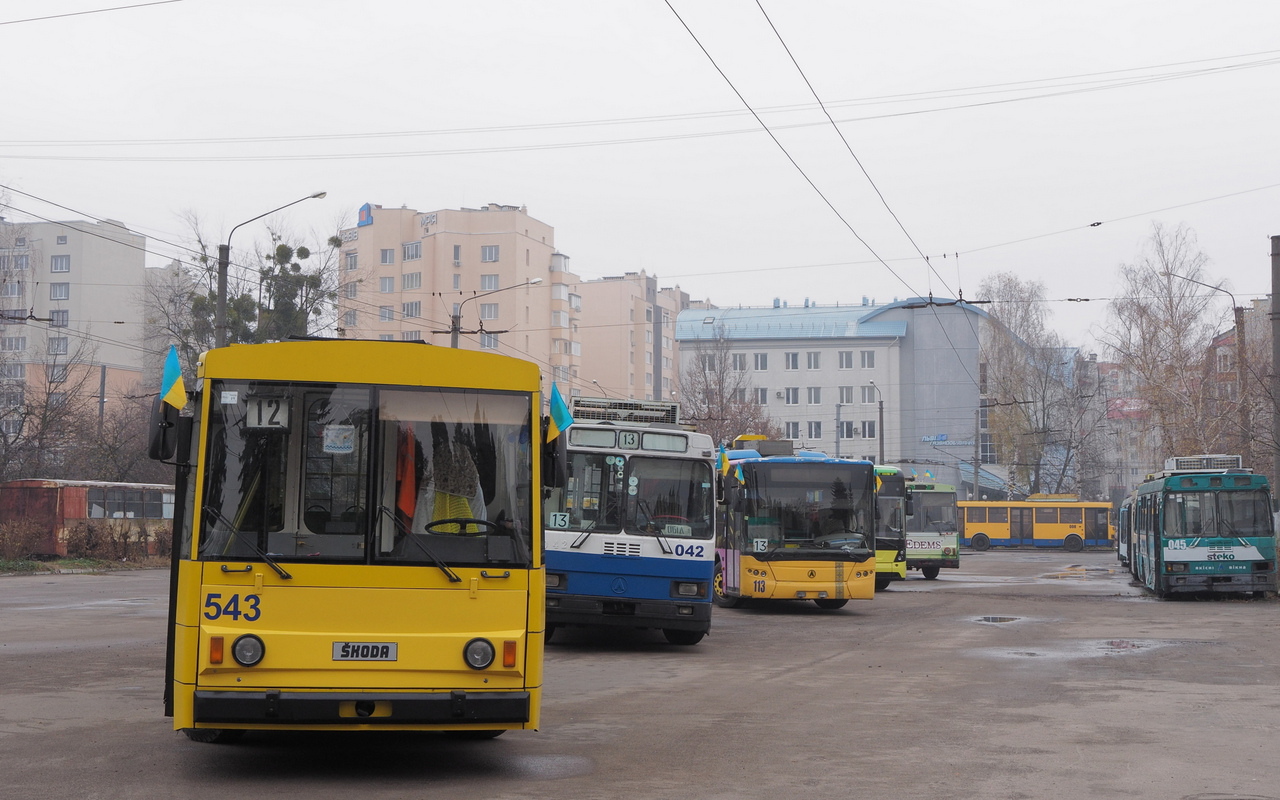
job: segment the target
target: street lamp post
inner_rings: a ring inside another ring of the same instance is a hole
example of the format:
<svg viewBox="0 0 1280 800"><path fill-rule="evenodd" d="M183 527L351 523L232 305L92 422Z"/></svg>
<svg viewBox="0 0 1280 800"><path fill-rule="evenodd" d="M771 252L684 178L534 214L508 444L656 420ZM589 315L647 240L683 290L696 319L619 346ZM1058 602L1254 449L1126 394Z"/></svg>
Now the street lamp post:
<svg viewBox="0 0 1280 800"><path fill-rule="evenodd" d="M242 222L233 227L227 237L226 243L219 245L218 256L217 293L215 315L215 347L225 347L227 343L226 301L227 291L227 281L230 258L230 247L231 237L238 228L306 200L324 198L328 193L321 191L296 200Z"/></svg>
<svg viewBox="0 0 1280 800"><path fill-rule="evenodd" d="M461 316L462 306L469 301L511 289L540 284L543 279L539 277L528 280L523 283L505 287L474 295L463 299L456 307L452 315L449 332L452 349L459 349L459 339L461 332Z"/></svg>
<svg viewBox="0 0 1280 800"><path fill-rule="evenodd" d="M879 458L878 463L885 464L885 450L884 439L885 435L884 426L884 404L882 392L872 379L869 384L876 389L878 400L878 421L877 425L879 444Z"/></svg>
<svg viewBox="0 0 1280 800"><path fill-rule="evenodd" d="M1227 295L1230 299L1233 307L1237 358L1236 362L1238 402L1240 413L1240 439L1242 450L1247 449L1251 437L1249 408L1245 394L1246 385L1245 378L1247 366L1247 357L1244 322L1244 308L1238 305L1232 293L1220 287L1208 284L1171 272L1166 272L1166 274ZM1246 458L1248 454L1242 453Z"/></svg>

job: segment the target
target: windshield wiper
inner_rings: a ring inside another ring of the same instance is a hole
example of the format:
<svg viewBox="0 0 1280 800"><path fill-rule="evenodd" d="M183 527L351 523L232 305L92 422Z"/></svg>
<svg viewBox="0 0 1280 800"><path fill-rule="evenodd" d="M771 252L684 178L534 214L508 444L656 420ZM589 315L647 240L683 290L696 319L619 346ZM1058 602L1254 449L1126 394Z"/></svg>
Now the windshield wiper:
<svg viewBox="0 0 1280 800"><path fill-rule="evenodd" d="M226 526L229 532L235 537L246 544L283 579L292 579L291 575L276 562L252 540L242 536L242 532L214 507L206 505L202 508L204 513L212 516Z"/></svg>
<svg viewBox="0 0 1280 800"><path fill-rule="evenodd" d="M659 543L662 554L671 554L673 551L669 542L662 534L651 508L645 499L637 498L637 508L647 517L648 521L647 526L641 526L640 530L644 531L653 535Z"/></svg>
<svg viewBox="0 0 1280 800"><path fill-rule="evenodd" d="M390 518L397 531L416 546L432 563L444 573L450 582L461 582L462 580L447 564L438 557L422 542L412 534L411 530L398 519L393 511L384 505L379 505L379 514L384 514Z"/></svg>

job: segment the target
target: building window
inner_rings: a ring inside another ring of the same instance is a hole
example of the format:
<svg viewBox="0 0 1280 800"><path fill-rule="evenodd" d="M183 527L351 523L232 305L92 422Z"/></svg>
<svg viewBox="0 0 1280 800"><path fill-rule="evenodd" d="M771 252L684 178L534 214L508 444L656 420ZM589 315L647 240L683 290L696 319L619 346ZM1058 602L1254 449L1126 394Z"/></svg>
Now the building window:
<svg viewBox="0 0 1280 800"><path fill-rule="evenodd" d="M499 245L485 245L481 247L481 262L497 262L499 259Z"/></svg>
<svg viewBox="0 0 1280 800"><path fill-rule="evenodd" d="M732 353L732 370L741 372L747 370L747 358L745 353Z"/></svg>
<svg viewBox="0 0 1280 800"><path fill-rule="evenodd" d="M480 349L486 349L493 350L498 348L498 337L496 334L488 333L482 333L480 336Z"/></svg>
<svg viewBox="0 0 1280 800"><path fill-rule="evenodd" d="M784 354L784 370L799 370L799 352L788 352Z"/></svg>
<svg viewBox="0 0 1280 800"><path fill-rule="evenodd" d="M383 341L394 341L395 339L394 334L378 334L378 340Z"/></svg>
<svg viewBox="0 0 1280 800"><path fill-rule="evenodd" d="M480 277L480 291L495 291L499 289L499 274L482 274Z"/></svg>
<svg viewBox="0 0 1280 800"><path fill-rule="evenodd" d="M819 421L808 421L808 438L812 440L818 440L822 438L822 423Z"/></svg>
<svg viewBox="0 0 1280 800"><path fill-rule="evenodd" d="M395 318L394 313L394 308L391 306L379 306L379 322L387 322L394 321Z"/></svg>
<svg viewBox="0 0 1280 800"><path fill-rule="evenodd" d="M875 351L865 351L860 351L861 367L864 369L875 369Z"/></svg>
<svg viewBox="0 0 1280 800"><path fill-rule="evenodd" d="M50 283L50 300L68 300L70 297L70 283Z"/></svg>
<svg viewBox="0 0 1280 800"><path fill-rule="evenodd" d="M68 243L68 237L65 235L58 235L56 238L56 243L60 245L64 245Z"/></svg>
<svg viewBox="0 0 1280 800"><path fill-rule="evenodd" d="M453 265L460 268L462 264L461 259L461 244L453 244Z"/></svg>
<svg viewBox="0 0 1280 800"><path fill-rule="evenodd" d="M343 319L345 328L353 328L357 326L357 310L349 310L344 313Z"/></svg>
<svg viewBox="0 0 1280 800"><path fill-rule="evenodd" d="M857 438L858 434L858 424L853 421L841 421L839 424L839 438L844 439L850 439Z"/></svg>
<svg viewBox="0 0 1280 800"><path fill-rule="evenodd" d="M7 363L5 364L0 364L0 378L16 380L24 380L26 376L25 369L25 364L17 363Z"/></svg>
<svg viewBox="0 0 1280 800"><path fill-rule="evenodd" d="M52 255L50 263L50 271L54 273L68 273L71 269L71 255Z"/></svg>
<svg viewBox="0 0 1280 800"><path fill-rule="evenodd" d="M842 386L837 388L839 389L839 403L844 404L852 404L854 401L854 387L850 386Z"/></svg>
<svg viewBox="0 0 1280 800"><path fill-rule="evenodd" d="M402 249L403 253L402 257L404 261L417 260L421 258L421 241L402 244Z"/></svg>
<svg viewBox="0 0 1280 800"><path fill-rule="evenodd" d="M358 285L355 281L344 283L343 288L343 293L345 298L352 299L357 297Z"/></svg>
<svg viewBox="0 0 1280 800"><path fill-rule="evenodd" d="M838 351L838 368L842 370L851 369L854 367L853 351Z"/></svg>
<svg viewBox="0 0 1280 800"><path fill-rule="evenodd" d="M10 337L0 337L0 351L11 352L26 351L26 336L12 336Z"/></svg>
<svg viewBox="0 0 1280 800"><path fill-rule="evenodd" d="M5 419L0 422L0 428L6 436L17 436L21 434L22 426L22 419Z"/></svg>
<svg viewBox="0 0 1280 800"><path fill-rule="evenodd" d="M768 404L768 392L767 388L763 388L757 387L755 390L755 401L757 405L763 406Z"/></svg>
<svg viewBox="0 0 1280 800"><path fill-rule="evenodd" d="M7 390L0 394L0 407L11 408L16 408L23 405L24 397L23 391L21 387L15 387Z"/></svg>
<svg viewBox="0 0 1280 800"><path fill-rule="evenodd" d="M732 390L732 398L733 402L741 404L746 403L746 396L747 390L743 386Z"/></svg>
<svg viewBox="0 0 1280 800"><path fill-rule="evenodd" d="M821 353L819 352L810 351L806 353L807 359L807 368L810 370L816 370L820 369L820 359Z"/></svg>
<svg viewBox="0 0 1280 800"><path fill-rule="evenodd" d="M876 439L876 422L873 420L863 420L861 423L861 437L867 439Z"/></svg>
<svg viewBox="0 0 1280 800"><path fill-rule="evenodd" d="M784 438L792 440L800 440L800 422L785 422L785 433Z"/></svg>
<svg viewBox="0 0 1280 800"><path fill-rule="evenodd" d="M494 320L498 319L499 313L499 303L480 303L479 314L481 320Z"/></svg>
<svg viewBox="0 0 1280 800"><path fill-rule="evenodd" d="M65 355L68 353L69 341L68 337L52 337L48 339L48 351L50 355Z"/></svg>
<svg viewBox="0 0 1280 800"><path fill-rule="evenodd" d="M421 316L421 301L414 301L410 302L402 303L402 317L407 319L410 318L417 318Z"/></svg>
<svg viewBox="0 0 1280 800"><path fill-rule="evenodd" d="M570 319L567 311L552 311L551 315L552 325L555 327L566 328L570 327Z"/></svg>
<svg viewBox="0 0 1280 800"><path fill-rule="evenodd" d="M799 405L799 387L787 387L785 390L785 405Z"/></svg>
<svg viewBox="0 0 1280 800"><path fill-rule="evenodd" d="M861 403L865 405L874 405L877 401L877 394L876 387L872 385L861 386Z"/></svg>
<svg viewBox="0 0 1280 800"><path fill-rule="evenodd" d="M987 365L986 362L979 364L979 394L987 394Z"/></svg>
<svg viewBox="0 0 1280 800"><path fill-rule="evenodd" d="M13 255L13 269L17 271L24 271L28 269L29 265L29 255L24 254Z"/></svg>
<svg viewBox="0 0 1280 800"><path fill-rule="evenodd" d="M421 271L413 273L407 273L402 276L402 289L406 291L410 290L421 289L422 277Z"/></svg>
<svg viewBox="0 0 1280 800"><path fill-rule="evenodd" d="M404 341L421 341L422 337L421 332L417 330L411 330L407 331L402 331L401 338Z"/></svg>
<svg viewBox="0 0 1280 800"><path fill-rule="evenodd" d="M821 387L807 387L807 396L809 405L821 405Z"/></svg>
<svg viewBox="0 0 1280 800"><path fill-rule="evenodd" d="M379 289L381 293L393 293L395 290L395 282L393 277L383 277L379 279Z"/></svg>
<svg viewBox="0 0 1280 800"><path fill-rule="evenodd" d="M387 249L380 249L380 264L385 265L391 265L395 263L394 258L394 249L387 248Z"/></svg>
<svg viewBox="0 0 1280 800"><path fill-rule="evenodd" d="M68 376L68 367L64 364L56 364L54 365L46 365L46 378L49 383L61 383L66 381Z"/></svg>
<svg viewBox="0 0 1280 800"><path fill-rule="evenodd" d="M767 353L754 353L754 367L755 371L766 371L768 367Z"/></svg>
<svg viewBox="0 0 1280 800"><path fill-rule="evenodd" d="M0 286L0 297L15 298L19 298L24 296L23 284L19 281L4 281Z"/></svg>
<svg viewBox="0 0 1280 800"><path fill-rule="evenodd" d="M345 254L345 266L348 271L352 271L357 269L358 255L356 252L350 252Z"/></svg>

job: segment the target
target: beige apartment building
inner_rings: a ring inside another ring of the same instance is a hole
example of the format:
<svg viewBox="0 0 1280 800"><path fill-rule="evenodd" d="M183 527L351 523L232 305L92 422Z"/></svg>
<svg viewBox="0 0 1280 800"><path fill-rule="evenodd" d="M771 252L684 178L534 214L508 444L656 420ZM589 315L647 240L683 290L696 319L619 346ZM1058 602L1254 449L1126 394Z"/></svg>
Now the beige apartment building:
<svg viewBox="0 0 1280 800"><path fill-rule="evenodd" d="M582 282L577 288L582 300L581 329L583 336L582 380L575 385L581 394L630 399L663 400L678 399L679 361L674 335L676 318L681 311L689 307L689 295L676 287L659 288L657 278L642 272Z"/></svg>
<svg viewBox="0 0 1280 800"><path fill-rule="evenodd" d="M0 218L0 434L19 437L24 418L21 408L43 397L54 403L67 388L77 386L98 398L98 409L137 389L150 356L138 345L141 341L139 294L145 281L145 238L113 220L15 223Z"/></svg>

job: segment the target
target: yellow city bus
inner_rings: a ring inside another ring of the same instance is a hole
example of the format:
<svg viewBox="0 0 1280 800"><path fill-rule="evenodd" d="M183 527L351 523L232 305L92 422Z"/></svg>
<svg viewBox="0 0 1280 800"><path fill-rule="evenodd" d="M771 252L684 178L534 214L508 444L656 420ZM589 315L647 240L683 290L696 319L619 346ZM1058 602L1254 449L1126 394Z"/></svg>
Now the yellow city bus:
<svg viewBox="0 0 1280 800"><path fill-rule="evenodd" d="M1076 552L1087 546L1112 546L1111 504L1104 502L1079 501L1074 495L1033 495L1022 501L961 501L957 503L960 519L962 543L980 551L996 546L1060 547Z"/></svg>
<svg viewBox="0 0 1280 800"><path fill-rule="evenodd" d="M876 496L874 467L870 462L837 459L811 453L788 455L768 447L772 441L743 442L754 449L728 452L728 473L724 479L723 511L718 529L713 591L716 604L733 608L747 599L811 600L822 609L840 609L851 599L873 599L875 591L876 568L874 544Z"/></svg>
<svg viewBox="0 0 1280 800"><path fill-rule="evenodd" d="M435 347L419 342L308 340L220 348L203 353L188 400L193 416L178 416L170 406L157 402L151 455L177 465L177 480L165 708L176 728L198 742L229 742L252 730L452 731L465 738L490 738L507 730L538 728L542 678L545 584L540 534L539 371L535 364L503 356Z"/></svg>

